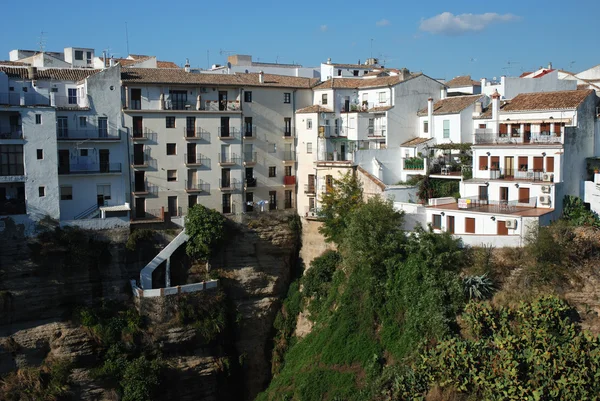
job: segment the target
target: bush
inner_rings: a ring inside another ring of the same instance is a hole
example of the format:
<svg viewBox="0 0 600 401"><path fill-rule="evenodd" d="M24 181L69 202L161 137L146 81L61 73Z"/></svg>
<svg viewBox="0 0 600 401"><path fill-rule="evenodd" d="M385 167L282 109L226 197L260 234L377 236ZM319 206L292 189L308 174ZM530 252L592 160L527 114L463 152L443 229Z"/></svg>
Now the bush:
<svg viewBox="0 0 600 401"><path fill-rule="evenodd" d="M302 279L303 293L306 297L311 297L320 298L326 295L328 289L328 285L331 281L338 264L341 259L339 253L333 250L329 250L313 260L309 269L307 270Z"/></svg>
<svg viewBox="0 0 600 401"><path fill-rule="evenodd" d="M185 229L190 238L187 242L186 247L186 251L189 256L205 260L209 258L213 252L219 248L224 238L225 218L222 214L212 209L207 208L202 205L198 204L189 209L185 222Z"/></svg>
<svg viewBox="0 0 600 401"><path fill-rule="evenodd" d="M465 295L468 299L480 299L478 300L486 299L492 296L495 288L493 281L486 274L478 276L468 276L463 279L463 283Z"/></svg>
<svg viewBox="0 0 600 401"><path fill-rule="evenodd" d="M563 218L575 226L590 226L600 228L600 218L598 214L588 209L580 198L568 195L564 197L563 210Z"/></svg>
<svg viewBox="0 0 600 401"><path fill-rule="evenodd" d="M143 356L133 360L127 364L123 372L123 377L121 384L123 396L122 401L145 401L154 399L154 394L160 383L159 376L160 378L161 363L157 360L149 361Z"/></svg>
<svg viewBox="0 0 600 401"><path fill-rule="evenodd" d="M27 367L11 373L3 377L0 381L0 400L5 401L55 401L61 399L65 399L69 394L69 378L72 368L71 363L66 360L46 361L41 367Z"/></svg>
<svg viewBox="0 0 600 401"><path fill-rule="evenodd" d="M152 244L154 243L154 235L155 235L154 231L147 229L135 229L129 236L126 245L126 249L130 251L135 251L141 243Z"/></svg>

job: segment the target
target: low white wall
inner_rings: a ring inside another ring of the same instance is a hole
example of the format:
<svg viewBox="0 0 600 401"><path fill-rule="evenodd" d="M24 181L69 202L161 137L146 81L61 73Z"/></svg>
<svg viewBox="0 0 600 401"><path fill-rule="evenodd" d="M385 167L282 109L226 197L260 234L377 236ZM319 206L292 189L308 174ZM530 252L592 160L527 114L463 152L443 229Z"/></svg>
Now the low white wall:
<svg viewBox="0 0 600 401"><path fill-rule="evenodd" d="M419 204L414 203L398 202L394 202L394 209L398 211L402 211L406 214L404 216L404 221L402 229L408 231L413 231L417 226L426 227L426 216L425 207Z"/></svg>
<svg viewBox="0 0 600 401"><path fill-rule="evenodd" d="M412 202L416 203L419 200L417 195L418 189L416 186L402 186L390 185L385 187L384 194L384 198L390 199L396 203L403 203Z"/></svg>
<svg viewBox="0 0 600 401"><path fill-rule="evenodd" d="M454 237L460 238L464 245L473 246L477 246L490 245L494 247L500 248L505 247L520 247L524 244L520 235L510 235L506 236L490 235L464 235L457 235Z"/></svg>
<svg viewBox="0 0 600 401"><path fill-rule="evenodd" d="M69 226L72 227L78 227L84 229L94 230L115 229L113 228L129 227L130 223L129 218L125 217L109 217L111 218L102 219L98 218L94 219L66 220L60 222L60 226L63 227Z"/></svg>
<svg viewBox="0 0 600 401"><path fill-rule="evenodd" d="M142 289L138 287L135 280L130 280L130 284L135 297L146 298L159 297L172 295L176 295L182 293L191 293L216 288L218 287L218 280L212 280L204 282L196 283L173 287L169 287L157 289L142 290Z"/></svg>

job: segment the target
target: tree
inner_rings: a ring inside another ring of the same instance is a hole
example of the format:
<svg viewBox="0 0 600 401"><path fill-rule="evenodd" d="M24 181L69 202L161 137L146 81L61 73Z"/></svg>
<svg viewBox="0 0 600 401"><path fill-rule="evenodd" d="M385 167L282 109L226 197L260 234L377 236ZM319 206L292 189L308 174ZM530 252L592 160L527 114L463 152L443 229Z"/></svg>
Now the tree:
<svg viewBox="0 0 600 401"><path fill-rule="evenodd" d="M189 210L185 223L185 229L190 238L187 243L186 247L186 251L189 256L207 260L211 255L222 243L224 235L225 218L219 213L202 205L197 204Z"/></svg>
<svg viewBox="0 0 600 401"><path fill-rule="evenodd" d="M320 230L328 242L332 242L340 244L343 236L343 232L347 226L348 216L357 208L363 204L363 195L362 186L357 177L353 172L348 172L337 179L333 179L333 185L322 197L320 215L324 223Z"/></svg>

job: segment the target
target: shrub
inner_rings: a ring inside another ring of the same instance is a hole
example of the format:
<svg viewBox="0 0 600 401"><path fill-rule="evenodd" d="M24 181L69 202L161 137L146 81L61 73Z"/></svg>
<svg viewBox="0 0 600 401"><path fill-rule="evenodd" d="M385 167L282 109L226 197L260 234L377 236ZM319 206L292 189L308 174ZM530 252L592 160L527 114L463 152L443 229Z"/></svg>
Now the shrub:
<svg viewBox="0 0 600 401"><path fill-rule="evenodd" d="M563 206L563 218L570 222L573 226L590 226L600 228L600 218L597 213L589 210L580 198L568 195L564 197Z"/></svg>
<svg viewBox="0 0 600 401"><path fill-rule="evenodd" d="M493 281L485 274L477 276L468 276L463 279L463 284L464 288L465 296L470 299L478 299L480 300L490 298L495 288Z"/></svg>
<svg viewBox="0 0 600 401"><path fill-rule="evenodd" d="M145 401L154 399L154 394L160 383L159 376L160 378L161 363L157 360L150 361L143 356L133 360L127 364L124 370L121 384L123 395L122 401Z"/></svg>
<svg viewBox="0 0 600 401"><path fill-rule="evenodd" d="M135 229L129 236L126 245L126 249L130 251L135 251L141 243L154 243L154 231L147 229Z"/></svg>
<svg viewBox="0 0 600 401"><path fill-rule="evenodd" d="M212 253L220 247L224 238L225 217L217 211L198 204L189 209L185 222L185 229L190 238L187 242L186 247L186 251L189 256L201 259L208 259Z"/></svg>

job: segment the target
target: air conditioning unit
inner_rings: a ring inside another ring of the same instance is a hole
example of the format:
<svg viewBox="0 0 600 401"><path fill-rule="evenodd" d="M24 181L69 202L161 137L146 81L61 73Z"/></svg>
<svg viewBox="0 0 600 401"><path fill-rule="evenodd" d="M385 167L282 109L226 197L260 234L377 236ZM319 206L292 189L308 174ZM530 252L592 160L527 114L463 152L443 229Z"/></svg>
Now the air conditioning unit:
<svg viewBox="0 0 600 401"><path fill-rule="evenodd" d="M540 203L544 205L549 205L551 202L551 197L549 195L539 196Z"/></svg>
<svg viewBox="0 0 600 401"><path fill-rule="evenodd" d="M547 185L545 185L541 187L542 194L543 193L547 194L551 193L551 186Z"/></svg>
<svg viewBox="0 0 600 401"><path fill-rule="evenodd" d="M542 180L545 182L553 182L554 174L548 173L544 173L542 176Z"/></svg>
<svg viewBox="0 0 600 401"><path fill-rule="evenodd" d="M505 225L507 229L516 229L517 225L517 220L515 219L505 220Z"/></svg>

